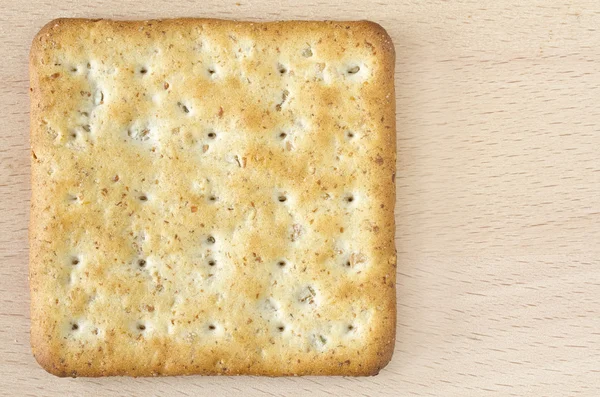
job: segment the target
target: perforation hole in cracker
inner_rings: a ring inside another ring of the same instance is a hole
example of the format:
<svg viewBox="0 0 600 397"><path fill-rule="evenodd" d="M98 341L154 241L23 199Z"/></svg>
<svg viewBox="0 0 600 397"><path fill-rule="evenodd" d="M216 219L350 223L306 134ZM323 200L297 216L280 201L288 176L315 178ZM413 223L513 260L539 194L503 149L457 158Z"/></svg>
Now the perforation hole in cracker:
<svg viewBox="0 0 600 397"><path fill-rule="evenodd" d="M353 75L358 73L361 69L359 65L354 65L347 68L347 74L349 75Z"/></svg>

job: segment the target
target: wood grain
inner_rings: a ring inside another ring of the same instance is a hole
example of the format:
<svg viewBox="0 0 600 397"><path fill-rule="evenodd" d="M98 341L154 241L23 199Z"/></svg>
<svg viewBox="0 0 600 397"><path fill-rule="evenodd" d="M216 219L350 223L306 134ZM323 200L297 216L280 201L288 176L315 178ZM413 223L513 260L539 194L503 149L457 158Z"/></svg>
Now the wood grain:
<svg viewBox="0 0 600 397"><path fill-rule="evenodd" d="M456 396L596 396L600 395L600 66L600 5L595 1L548 2L470 1L451 2L415 1L272 1L264 0L164 2L160 0L79 2L71 0L55 5L49 1L0 3L0 55L2 60L0 106L3 112L0 134L0 376L1 395L177 395L318 396L433 395ZM39 368L30 354L27 273L27 228L29 199L28 96L27 59L31 38L44 23L57 16L73 17L149 18L176 16L201 16L261 20L288 19L371 19L385 26L394 40L398 57L396 68L398 139L397 205L398 291L398 330L396 352L392 362L375 378L298 378L212 377L72 379L58 380Z"/></svg>

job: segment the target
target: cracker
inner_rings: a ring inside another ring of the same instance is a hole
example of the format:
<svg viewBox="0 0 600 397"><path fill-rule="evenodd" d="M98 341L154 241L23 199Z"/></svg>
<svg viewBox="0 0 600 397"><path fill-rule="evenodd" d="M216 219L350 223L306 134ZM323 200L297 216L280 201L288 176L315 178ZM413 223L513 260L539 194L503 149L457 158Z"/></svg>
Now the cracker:
<svg viewBox="0 0 600 397"><path fill-rule="evenodd" d="M303 375L376 375L392 356L395 336L395 303L394 190L395 146L394 50L387 32L372 22L291 22L257 23L202 19L185 19L124 22L103 20L61 19L46 24L33 41L30 60L31 100L32 194L30 237L31 341L34 355L44 369L59 376L218 374Z"/></svg>

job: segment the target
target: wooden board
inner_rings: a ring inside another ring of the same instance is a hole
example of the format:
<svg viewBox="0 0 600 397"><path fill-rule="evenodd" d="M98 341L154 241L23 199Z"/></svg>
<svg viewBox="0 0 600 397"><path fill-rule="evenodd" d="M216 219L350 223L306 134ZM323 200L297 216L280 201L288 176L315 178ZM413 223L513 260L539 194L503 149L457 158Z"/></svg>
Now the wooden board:
<svg viewBox="0 0 600 397"><path fill-rule="evenodd" d="M163 395L200 396L231 395L260 396L287 395L377 396L432 395L600 396L600 6L596 1L530 2L489 0L468 2L327 0L298 2L293 0L179 1L146 0L124 3L120 1L8 2L0 3L1 115L0 144L0 368L0 395ZM42 25L58 16L70 17L151 18L175 16L198 16L262 20L287 19L371 19L383 25L394 39L397 55L396 73L398 137L397 191L398 305L398 334L394 359L376 378L298 378L218 377L59 379L44 373L30 354L27 274L29 183L29 116L27 59L31 39Z"/></svg>

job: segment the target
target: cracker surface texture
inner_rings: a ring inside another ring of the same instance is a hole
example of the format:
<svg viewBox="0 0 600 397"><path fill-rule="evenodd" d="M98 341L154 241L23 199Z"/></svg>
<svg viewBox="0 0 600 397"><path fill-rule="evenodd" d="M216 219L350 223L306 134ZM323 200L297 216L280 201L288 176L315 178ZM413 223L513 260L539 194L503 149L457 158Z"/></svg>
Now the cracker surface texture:
<svg viewBox="0 0 600 397"><path fill-rule="evenodd" d="M395 290L394 201L395 141L394 50L388 34L373 22L289 22L257 23L201 19L185 19L125 22L102 20L62 19L49 22L34 39L30 59L31 97L32 196L30 236L31 340L34 356L47 371L60 376L215 374L307 375L375 375L391 359L395 339Z"/></svg>

